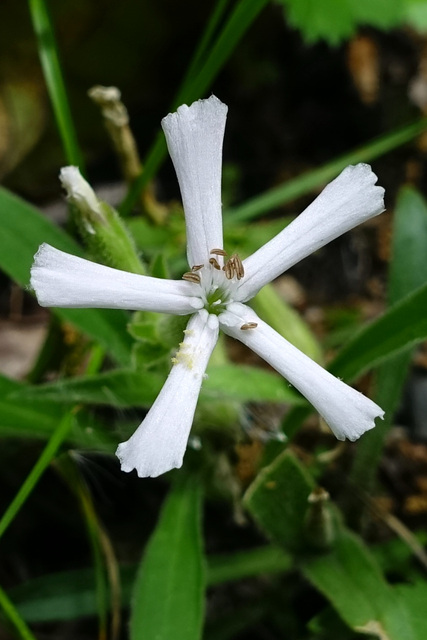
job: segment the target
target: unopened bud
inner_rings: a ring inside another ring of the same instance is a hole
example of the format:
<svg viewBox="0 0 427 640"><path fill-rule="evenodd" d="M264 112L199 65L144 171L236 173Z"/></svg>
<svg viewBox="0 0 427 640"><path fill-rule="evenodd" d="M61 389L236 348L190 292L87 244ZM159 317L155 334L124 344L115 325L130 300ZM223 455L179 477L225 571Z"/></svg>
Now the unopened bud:
<svg viewBox="0 0 427 640"><path fill-rule="evenodd" d="M312 547L321 550L328 549L332 544L335 538L335 525L329 502L330 498L329 493L320 486L312 491L308 497L308 507L304 524L306 538Z"/></svg>
<svg viewBox="0 0 427 640"><path fill-rule="evenodd" d="M102 212L100 203L89 183L81 175L78 167L72 166L62 167L59 176L61 183L67 194L68 200L74 204L82 213L86 212L90 212L102 218Z"/></svg>

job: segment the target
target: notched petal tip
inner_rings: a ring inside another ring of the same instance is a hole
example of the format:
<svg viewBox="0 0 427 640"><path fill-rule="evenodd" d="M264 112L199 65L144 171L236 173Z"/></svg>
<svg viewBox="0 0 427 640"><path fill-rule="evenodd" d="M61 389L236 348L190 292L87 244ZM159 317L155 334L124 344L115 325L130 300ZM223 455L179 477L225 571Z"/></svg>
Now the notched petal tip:
<svg viewBox="0 0 427 640"><path fill-rule="evenodd" d="M353 392L359 396L357 407L349 407L354 410L348 419L344 410L342 422L337 419L334 421L325 419L332 432L338 440L343 441L348 440L353 443L360 438L363 434L375 428L376 424L376 419L380 418L381 420L384 418L385 412L377 405L367 397L353 389Z"/></svg>
<svg viewBox="0 0 427 640"><path fill-rule="evenodd" d="M341 188L348 189L349 193L354 197L358 197L366 208L366 217L371 217L380 214L385 210L384 201L385 189L377 184L378 178L369 164L363 163L359 163L356 165L348 165L335 180L326 187L325 191L336 182Z"/></svg>
<svg viewBox="0 0 427 640"><path fill-rule="evenodd" d="M211 118L225 118L229 107L223 103L214 95L206 99L201 99L194 102L189 106L186 104L179 106L176 112L170 113L161 120L161 125L165 133L177 126L182 125L188 125L203 122Z"/></svg>
<svg viewBox="0 0 427 640"><path fill-rule="evenodd" d="M141 452L129 441L118 444L116 455L120 462L122 472L130 473L135 470L139 478L157 477L175 468L180 469L183 463L183 456L174 456L170 449L157 447L151 449L149 455L141 455Z"/></svg>

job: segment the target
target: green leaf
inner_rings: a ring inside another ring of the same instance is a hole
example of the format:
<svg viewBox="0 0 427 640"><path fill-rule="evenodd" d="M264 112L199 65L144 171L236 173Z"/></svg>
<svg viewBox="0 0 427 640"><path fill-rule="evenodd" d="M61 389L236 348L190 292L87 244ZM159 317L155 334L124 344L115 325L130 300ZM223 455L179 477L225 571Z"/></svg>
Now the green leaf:
<svg viewBox="0 0 427 640"><path fill-rule="evenodd" d="M354 630L372 634L388 640L416 640L408 611L396 593L385 581L371 554L358 537L342 528L330 552L303 561L302 570L305 576L330 602L345 622Z"/></svg>
<svg viewBox="0 0 427 640"><path fill-rule="evenodd" d="M426 257L427 235L427 206L420 194L412 187L405 187L400 190L394 214L392 248L388 294L389 305L396 303L418 287L427 282L427 262ZM407 376L412 357L412 345L379 367L376 377L376 401L385 411L384 421L378 423L375 429L365 435L357 449L351 476L354 484L368 492L372 488L386 435L389 429L400 400L404 383ZM407 323L412 322L408 316Z"/></svg>
<svg viewBox="0 0 427 640"><path fill-rule="evenodd" d="M40 399L34 392L26 396L26 392L29 387L0 375L0 433L2 437L17 437L21 438L30 437L45 440L51 435L65 414L71 407L72 402L60 403L46 399ZM76 446L90 449L113 450L112 441L105 428L96 422L84 411L80 411L75 417L72 428L67 439Z"/></svg>
<svg viewBox="0 0 427 640"><path fill-rule="evenodd" d="M306 402L294 389L289 387L288 383L280 376L272 372L255 367L241 365L229 364L209 367L207 368L208 377L203 383L200 397L208 399L212 398L236 400L241 402L260 401L287 403L299 405Z"/></svg>
<svg viewBox="0 0 427 640"><path fill-rule="evenodd" d="M244 504L270 539L280 546L297 551L305 547L305 519L308 503L308 498L314 486L312 479L290 451L286 450L281 454L268 466L263 468L247 491L244 497Z"/></svg>
<svg viewBox="0 0 427 640"><path fill-rule="evenodd" d="M418 32L425 33L427 30L427 4L425 0L404 0L404 16L405 22Z"/></svg>
<svg viewBox="0 0 427 640"><path fill-rule="evenodd" d="M29 403L34 400L52 403L83 403L113 406L123 408L135 406L146 407L153 403L165 380L161 375L153 372L139 372L128 370L116 370L86 377L67 379L36 386L20 386L10 391L9 399L18 404L23 400ZM283 378L273 373L252 367L229 364L209 367L207 379L203 383L201 397L208 399L228 399L242 401L266 401L299 404L306 403L303 398L287 385Z"/></svg>
<svg viewBox="0 0 427 640"><path fill-rule="evenodd" d="M242 551L232 554L227 554L215 556L208 558L208 585L214 585L262 574L273 574L289 571L293 566L293 561L291 556L279 548L272 546L264 546L257 549L246 551Z"/></svg>
<svg viewBox="0 0 427 640"><path fill-rule="evenodd" d="M320 2L317 0L284 0L283 4L286 8L285 14L290 24L302 32L307 42L312 43L322 39L326 40L330 44L336 45L342 40L352 35L356 26L349 1L343 0L323 0Z"/></svg>
<svg viewBox="0 0 427 640"><path fill-rule="evenodd" d="M332 45L336 45L353 34L359 24L374 26L385 29L398 25L403 16L402 0L321 0L281 0L286 8L285 13L291 25L301 30L306 41L312 43L323 39Z"/></svg>
<svg viewBox="0 0 427 640"><path fill-rule="evenodd" d="M201 515L201 483L199 479L191 477L180 481L171 491L162 510L160 520L149 542L139 570L133 595L133 603L130 626L130 640L197 640L201 637L204 609L205 572L200 523Z"/></svg>
<svg viewBox="0 0 427 640"><path fill-rule="evenodd" d="M206 53L202 62L196 52L196 73L191 77L186 77L171 106L171 112L183 103L191 104L195 100L203 96L231 55L240 40L266 4L268 0L241 0L235 4L216 40L212 41L209 47L202 45ZM128 214L137 200L140 193L152 178L166 156L167 149L163 133L159 132L144 164L144 170L133 184L120 208L123 215Z"/></svg>
<svg viewBox="0 0 427 640"><path fill-rule="evenodd" d="M69 411L62 418L58 423L47 444L33 468L21 486L17 494L1 518L0 523L0 538L4 533L11 523L31 493L43 473L55 455L58 449L65 439L74 418L73 412Z"/></svg>
<svg viewBox="0 0 427 640"><path fill-rule="evenodd" d="M382 361L407 347L414 346L427 336L427 285L423 285L384 313L381 317L362 329L340 352L334 360L330 367L331 372L348 381L354 379L370 367L374 367Z"/></svg>
<svg viewBox="0 0 427 640"><path fill-rule="evenodd" d="M64 148L67 164L79 166L82 172L84 171L83 161L80 151L74 127L59 60L53 27L50 19L48 10L44 0L29 0L29 6L34 30L37 37L39 54L47 87L52 104L55 117Z"/></svg>
<svg viewBox="0 0 427 640"><path fill-rule="evenodd" d="M420 581L414 584L408 584L396 585L395 590L399 598L406 608L409 619L413 629L413 636L414 640L425 640L426 634L426 626L425 605L427 601L427 583L424 581Z"/></svg>
<svg viewBox="0 0 427 640"><path fill-rule="evenodd" d="M27 286L30 278L30 270L34 256L40 244L46 242L59 249L77 255L82 255L82 250L72 239L29 204L3 188L0 188L0 268L23 287ZM52 309L53 312L105 346L107 350L122 365L129 364L132 340L126 330L128 315L124 312L115 310L81 309Z"/></svg>
<svg viewBox="0 0 427 640"><path fill-rule="evenodd" d="M383 135L334 159L318 168L312 170L267 191L235 207L224 210L224 220L225 224L247 221L258 217L263 213L268 212L316 189L323 186L338 175L348 164L356 164L360 162L368 162L402 145L416 137L427 128L427 117L418 121Z"/></svg>
<svg viewBox="0 0 427 640"><path fill-rule="evenodd" d="M390 265L388 299L390 306L403 298L410 292L415 290L427 281L427 265L426 254L427 232L427 204L419 192L411 187L404 187L400 190L394 214L393 223L392 258Z"/></svg>

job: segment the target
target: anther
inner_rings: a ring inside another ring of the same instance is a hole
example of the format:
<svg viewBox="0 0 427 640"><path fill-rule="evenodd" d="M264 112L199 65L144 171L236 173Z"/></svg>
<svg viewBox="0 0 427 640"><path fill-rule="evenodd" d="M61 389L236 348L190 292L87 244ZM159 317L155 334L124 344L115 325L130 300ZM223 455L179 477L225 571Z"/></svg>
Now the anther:
<svg viewBox="0 0 427 640"><path fill-rule="evenodd" d="M187 281L195 283L200 284L201 280L199 275L195 273L191 272L187 272L183 274L182 279Z"/></svg>
<svg viewBox="0 0 427 640"><path fill-rule="evenodd" d="M215 248L216 249L212 249L210 252L211 255L226 256L227 254L223 249Z"/></svg>
<svg viewBox="0 0 427 640"><path fill-rule="evenodd" d="M201 269L204 265L202 264L200 265L193 265L191 269L192 272L197 271Z"/></svg>
<svg viewBox="0 0 427 640"><path fill-rule="evenodd" d="M229 259L223 267L224 272L227 279L231 280L234 274L233 264L232 263Z"/></svg>
<svg viewBox="0 0 427 640"><path fill-rule="evenodd" d="M248 330L256 328L258 325L257 323L253 322L249 322L244 324L239 328L242 330Z"/></svg>
<svg viewBox="0 0 427 640"><path fill-rule="evenodd" d="M209 263L216 269L219 270L221 270L221 268L216 258L213 257L209 259Z"/></svg>
<svg viewBox="0 0 427 640"><path fill-rule="evenodd" d="M244 275L244 269L243 264L238 254L233 254L232 258L233 260L234 269L237 279L240 280Z"/></svg>

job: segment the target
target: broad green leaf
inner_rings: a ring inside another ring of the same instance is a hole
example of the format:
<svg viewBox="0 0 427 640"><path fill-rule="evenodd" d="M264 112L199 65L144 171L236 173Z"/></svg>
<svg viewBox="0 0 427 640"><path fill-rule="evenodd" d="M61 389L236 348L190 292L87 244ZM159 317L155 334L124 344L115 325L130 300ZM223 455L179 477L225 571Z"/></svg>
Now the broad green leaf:
<svg viewBox="0 0 427 640"><path fill-rule="evenodd" d="M426 640L427 624L425 612L425 608L427 600L427 581L419 581L414 584L400 584L395 586L395 590L400 601L404 604L413 629L413 636L414 640Z"/></svg>
<svg viewBox="0 0 427 640"><path fill-rule="evenodd" d="M400 23L403 15L402 0L321 0L281 0L287 9L285 14L291 24L301 30L307 42L315 42L322 39L333 45L337 44L352 35L359 24L375 26L381 28L389 28Z"/></svg>
<svg viewBox="0 0 427 640"><path fill-rule="evenodd" d="M320 39L324 39L331 44L337 44L342 40L353 34L356 26L349 2L341 0L323 0L321 3L316 0L282 0L285 7L285 15L291 25L299 29L303 34L305 39L310 43L315 42Z"/></svg>
<svg viewBox="0 0 427 640"><path fill-rule="evenodd" d="M347 381L352 380L369 368L375 366L389 357L408 347L414 346L423 339L427 337L427 283L407 296L400 302L394 305L379 318L364 328L344 347L331 364L330 368L331 372Z"/></svg>
<svg viewBox="0 0 427 640"><path fill-rule="evenodd" d="M208 367L208 378L202 383L201 398L222 398L244 402L259 401L286 403L299 405L306 402L294 389L289 387L288 383L280 376L272 372L255 367L231 364Z"/></svg>
<svg viewBox="0 0 427 640"><path fill-rule="evenodd" d="M427 262L426 257L427 235L427 206L420 194L413 188L405 187L400 190L394 214L392 248L388 294L388 305L396 304L408 294L427 282ZM375 429L366 434L358 446L352 472L352 481L359 487L369 492L373 484L385 437L392 422L401 397L403 387L412 358L412 345L379 367L376 377L376 401L385 411L384 421L378 423ZM408 316L407 323L412 322Z"/></svg>
<svg viewBox="0 0 427 640"><path fill-rule="evenodd" d="M134 406L147 407L153 403L164 382L164 378L156 373L125 370L116 370L82 378L66 379L38 386L21 386L10 393L9 399L18 403L23 399L29 402L33 399L40 401L44 400L54 403L89 403L119 407L129 407ZM305 402L281 377L273 373L252 367L228 364L208 368L208 377L203 383L201 397L208 399L229 399L241 401L267 401L300 404Z"/></svg>
<svg viewBox="0 0 427 640"><path fill-rule="evenodd" d="M0 268L23 287L29 285L30 271L34 256L40 244L46 242L59 249L81 256L82 250L71 238L29 204L12 194L4 188L0 188ZM105 346L108 351L122 365L129 364L132 340L126 330L128 315L124 312L114 310L82 309L54 309L53 312Z"/></svg>
<svg viewBox="0 0 427 640"><path fill-rule="evenodd" d="M404 6L404 14L405 22L418 32L425 33L427 30L427 4L425 0L404 0L403 4Z"/></svg>
<svg viewBox="0 0 427 640"><path fill-rule="evenodd" d="M357 536L343 528L339 531L336 541L329 552L306 559L301 563L302 570L307 579L327 598L342 618L352 629L390 640L415 640L414 630L408 611L394 590L387 584L369 551Z"/></svg>
<svg viewBox="0 0 427 640"><path fill-rule="evenodd" d="M147 546L135 584L130 625L130 640L198 640L201 636L204 612L205 566L202 546L201 525L202 489L200 480L193 477L181 479L172 489L162 510L159 522Z"/></svg>
<svg viewBox="0 0 427 640"><path fill-rule="evenodd" d="M262 469L247 491L244 497L244 505L254 517L267 536L280 546L298 551L306 546L305 529L305 520L308 503L308 497L314 487L312 479L289 450L282 452L269 466Z"/></svg>
<svg viewBox="0 0 427 640"><path fill-rule="evenodd" d="M27 623L77 619L86 616L96 616L97 609L94 570L89 568L48 574L28 581L12 589L8 593L20 614ZM207 557L207 585L215 585L261 575L275 574L289 570L292 566L292 558L285 552L270 545L236 553ZM120 567L120 579L123 606L130 606L132 590L137 570L136 564Z"/></svg>

